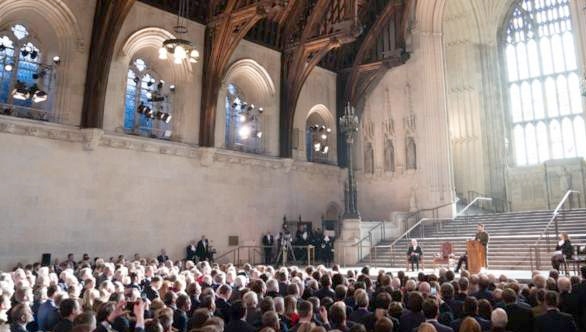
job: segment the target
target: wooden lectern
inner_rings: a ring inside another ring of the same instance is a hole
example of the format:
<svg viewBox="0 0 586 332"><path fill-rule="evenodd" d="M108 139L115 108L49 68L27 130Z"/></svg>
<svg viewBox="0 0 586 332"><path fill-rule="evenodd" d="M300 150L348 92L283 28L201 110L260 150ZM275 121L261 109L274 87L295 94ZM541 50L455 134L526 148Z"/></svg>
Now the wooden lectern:
<svg viewBox="0 0 586 332"><path fill-rule="evenodd" d="M473 240L468 240L466 245L467 249L468 263L468 268L469 272L475 274L479 273L481 269L484 265L485 259L485 254L483 245L479 241Z"/></svg>

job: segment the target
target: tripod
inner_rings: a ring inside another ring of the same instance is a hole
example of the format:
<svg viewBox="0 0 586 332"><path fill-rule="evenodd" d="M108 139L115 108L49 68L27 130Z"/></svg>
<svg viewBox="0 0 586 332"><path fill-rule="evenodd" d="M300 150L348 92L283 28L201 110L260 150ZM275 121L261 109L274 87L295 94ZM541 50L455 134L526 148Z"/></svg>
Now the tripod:
<svg viewBox="0 0 586 332"><path fill-rule="evenodd" d="M276 266L281 258L282 262L281 266L285 266L289 257L289 255L291 256L293 261L296 261L295 253L294 252L290 241L284 240L283 240L281 244L281 247L278 255L275 262Z"/></svg>

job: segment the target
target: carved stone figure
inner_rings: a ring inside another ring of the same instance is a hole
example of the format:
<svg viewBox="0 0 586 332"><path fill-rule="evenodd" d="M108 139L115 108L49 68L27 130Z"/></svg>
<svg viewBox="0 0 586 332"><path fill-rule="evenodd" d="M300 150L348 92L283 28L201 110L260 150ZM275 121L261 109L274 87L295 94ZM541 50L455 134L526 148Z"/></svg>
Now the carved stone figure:
<svg viewBox="0 0 586 332"><path fill-rule="evenodd" d="M410 137L408 139L407 137L406 148L406 165L408 170L411 169L417 169L416 150L416 144L414 140L414 138Z"/></svg>

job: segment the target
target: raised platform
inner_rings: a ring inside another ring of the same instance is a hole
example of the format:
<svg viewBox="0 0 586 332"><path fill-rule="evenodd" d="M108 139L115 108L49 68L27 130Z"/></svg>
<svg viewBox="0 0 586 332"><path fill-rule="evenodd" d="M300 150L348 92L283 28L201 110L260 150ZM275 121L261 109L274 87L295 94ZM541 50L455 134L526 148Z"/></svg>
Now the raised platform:
<svg viewBox="0 0 586 332"><path fill-rule="evenodd" d="M502 275L505 275L507 278L516 280L523 283L526 283L530 281L532 277L532 271L520 270L500 270L496 269L492 270L490 269L481 271L481 273L494 275L497 278ZM405 271L405 269L397 268L370 267L370 273L373 278L376 278L380 270L384 270L386 272L392 272L394 277L400 271ZM429 269L412 272L406 272L407 277L417 277L418 273L422 272L426 274L438 274L440 270L436 269L427 268ZM349 270L353 270L360 272L363 266L356 266L354 267L348 267L340 268L341 272L345 275ZM540 271L538 272L547 278L549 274L549 271ZM456 277L459 278L460 273L456 273ZM573 276L573 273L569 274Z"/></svg>

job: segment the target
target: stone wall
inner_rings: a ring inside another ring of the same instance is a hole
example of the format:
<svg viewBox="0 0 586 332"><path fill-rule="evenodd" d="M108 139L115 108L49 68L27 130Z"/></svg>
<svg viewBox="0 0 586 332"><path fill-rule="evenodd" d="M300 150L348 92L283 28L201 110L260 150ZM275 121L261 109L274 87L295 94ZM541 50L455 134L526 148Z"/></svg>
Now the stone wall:
<svg viewBox="0 0 586 332"><path fill-rule="evenodd" d="M337 167L283 159L255 156L217 149L196 148L188 145L107 133L97 129L82 130L62 125L42 123L26 120L0 117L0 153L4 170L0 175L0 207L3 229L0 235L0 267L5 268L14 263L38 260L44 251L63 258L69 251L81 256L82 252L109 257L118 254L130 255L136 252L152 256L165 247L172 257L180 257L187 242L206 234L220 253L228 250L228 235L238 235L241 243L258 243L262 232L279 230L284 214L318 222L331 201L342 205L342 184L345 173Z"/></svg>

